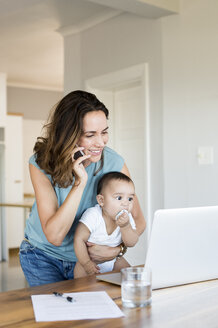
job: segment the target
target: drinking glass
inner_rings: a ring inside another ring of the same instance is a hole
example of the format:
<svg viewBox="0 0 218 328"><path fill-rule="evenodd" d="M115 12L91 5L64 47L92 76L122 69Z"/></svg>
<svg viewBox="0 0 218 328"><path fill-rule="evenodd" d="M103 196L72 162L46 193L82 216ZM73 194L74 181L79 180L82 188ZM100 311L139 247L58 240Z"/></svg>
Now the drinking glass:
<svg viewBox="0 0 218 328"><path fill-rule="evenodd" d="M122 280L121 287L122 303L124 307L132 308L137 307L143 307L147 306L151 304L152 296L152 286L151 284L152 280L151 275L151 271L149 268L139 267L130 267L121 269Z"/></svg>

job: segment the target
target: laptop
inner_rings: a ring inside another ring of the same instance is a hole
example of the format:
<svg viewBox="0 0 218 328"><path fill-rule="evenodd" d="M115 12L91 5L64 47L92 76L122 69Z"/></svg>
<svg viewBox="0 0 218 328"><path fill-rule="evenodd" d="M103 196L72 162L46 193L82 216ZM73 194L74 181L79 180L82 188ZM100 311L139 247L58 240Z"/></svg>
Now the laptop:
<svg viewBox="0 0 218 328"><path fill-rule="evenodd" d="M149 267L152 271L152 289L156 289L175 286L214 279L218 278L218 206L210 206L208 207L198 207L174 209L167 209L159 210L155 212L148 250L146 258L145 267ZM121 284L121 272L98 275L96 278L105 281L119 285Z"/></svg>

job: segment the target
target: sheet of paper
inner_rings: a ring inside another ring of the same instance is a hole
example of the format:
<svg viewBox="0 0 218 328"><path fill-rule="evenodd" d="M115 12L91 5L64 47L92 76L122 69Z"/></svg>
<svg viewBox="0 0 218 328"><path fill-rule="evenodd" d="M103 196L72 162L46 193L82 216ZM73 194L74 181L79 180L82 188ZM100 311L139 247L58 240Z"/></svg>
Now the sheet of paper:
<svg viewBox="0 0 218 328"><path fill-rule="evenodd" d="M90 319L111 318L115 318L124 316L124 314L106 292L102 291L97 292L91 292L67 293L62 295L67 296L73 297L73 303L69 302L63 297L58 297L54 295L31 295L35 317L36 321L57 321Z"/></svg>

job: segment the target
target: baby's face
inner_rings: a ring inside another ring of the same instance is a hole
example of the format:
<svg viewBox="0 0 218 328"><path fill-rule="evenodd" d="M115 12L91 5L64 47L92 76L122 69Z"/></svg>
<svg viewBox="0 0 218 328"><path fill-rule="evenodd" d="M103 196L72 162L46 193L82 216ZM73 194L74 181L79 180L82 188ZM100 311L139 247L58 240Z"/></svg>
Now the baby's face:
<svg viewBox="0 0 218 328"><path fill-rule="evenodd" d="M110 217L115 220L116 215L122 210L126 210L131 213L133 206L133 202L135 194L135 190L134 186L132 182L130 182L119 180L112 180L104 187L102 192L103 198L103 203L102 208L105 214L106 214Z"/></svg>

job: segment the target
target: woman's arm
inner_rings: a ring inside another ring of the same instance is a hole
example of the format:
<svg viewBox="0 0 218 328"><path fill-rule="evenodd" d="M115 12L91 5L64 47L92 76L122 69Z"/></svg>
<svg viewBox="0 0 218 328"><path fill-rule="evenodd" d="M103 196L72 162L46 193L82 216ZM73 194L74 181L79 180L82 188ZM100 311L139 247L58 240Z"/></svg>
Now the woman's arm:
<svg viewBox="0 0 218 328"><path fill-rule="evenodd" d="M83 156L83 158L80 158L72 163L72 167L76 175L76 179L75 183L62 205L59 208L56 194L52 185L47 176L36 167L30 163L30 174L35 193L36 200L38 212L42 227L44 233L48 241L56 246L60 246L65 237L69 230L73 222L87 181L87 174L82 164L80 164L84 159L90 156Z"/></svg>
<svg viewBox="0 0 218 328"><path fill-rule="evenodd" d="M140 235L142 234L146 227L146 222L144 216L140 207L140 205L137 197L135 194L134 200L133 211L132 209L131 213L134 219L136 226L136 232ZM128 169L126 165L125 163L121 171L123 173L130 177L130 174Z"/></svg>
<svg viewBox="0 0 218 328"><path fill-rule="evenodd" d="M102 263L106 261L109 261L113 259L118 256L121 250L121 247L119 246L115 247L111 247L107 246L94 244L89 242L85 243L88 247L88 252L90 257L93 262L98 263Z"/></svg>

